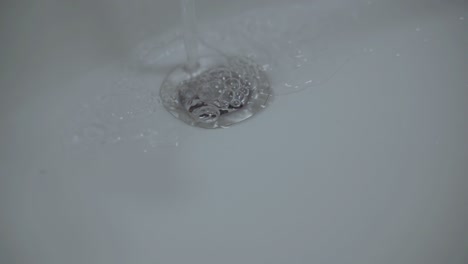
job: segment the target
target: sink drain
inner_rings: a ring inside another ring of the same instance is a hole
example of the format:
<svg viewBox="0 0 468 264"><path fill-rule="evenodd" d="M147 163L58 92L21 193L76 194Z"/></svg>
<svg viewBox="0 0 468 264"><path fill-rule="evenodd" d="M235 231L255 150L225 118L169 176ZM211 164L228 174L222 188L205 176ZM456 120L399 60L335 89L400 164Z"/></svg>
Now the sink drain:
<svg viewBox="0 0 468 264"><path fill-rule="evenodd" d="M161 91L163 101L166 108L173 114L189 124L205 128L210 128L225 127L244 120L250 117L265 107L271 95L270 85L266 75L260 67L249 59L236 57L227 57L224 63L218 63L212 66L207 70L185 79L177 84L175 84L175 80L166 80L163 84Z"/></svg>

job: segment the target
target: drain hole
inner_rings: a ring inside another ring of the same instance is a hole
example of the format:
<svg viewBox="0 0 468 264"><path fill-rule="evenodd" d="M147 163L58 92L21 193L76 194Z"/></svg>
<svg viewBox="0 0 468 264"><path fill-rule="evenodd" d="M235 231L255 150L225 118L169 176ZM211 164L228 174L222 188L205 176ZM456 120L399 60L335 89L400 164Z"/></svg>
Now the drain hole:
<svg viewBox="0 0 468 264"><path fill-rule="evenodd" d="M205 105L207 106L203 106L193 109L190 113L194 119L200 122L207 123L211 123L217 121L220 115L220 112L217 107L209 105Z"/></svg>

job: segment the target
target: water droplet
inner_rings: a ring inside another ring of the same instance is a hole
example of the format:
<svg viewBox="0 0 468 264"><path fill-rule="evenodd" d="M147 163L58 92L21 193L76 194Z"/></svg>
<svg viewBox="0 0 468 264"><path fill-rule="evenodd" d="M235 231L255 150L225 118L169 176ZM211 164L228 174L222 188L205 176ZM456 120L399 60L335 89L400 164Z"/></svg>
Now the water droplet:
<svg viewBox="0 0 468 264"><path fill-rule="evenodd" d="M464 17L462 16L463 17L459 17L459 20L464 20Z"/></svg>
<svg viewBox="0 0 468 264"><path fill-rule="evenodd" d="M240 100L236 99L235 99L231 101L231 105L236 108L241 106L242 104L242 102Z"/></svg>
<svg viewBox="0 0 468 264"><path fill-rule="evenodd" d="M248 89L244 87L243 87L238 91L245 96L248 96L249 94L249 89Z"/></svg>
<svg viewBox="0 0 468 264"><path fill-rule="evenodd" d="M221 95L220 99L223 101L230 101L233 97L234 99L234 92L231 90L227 90Z"/></svg>

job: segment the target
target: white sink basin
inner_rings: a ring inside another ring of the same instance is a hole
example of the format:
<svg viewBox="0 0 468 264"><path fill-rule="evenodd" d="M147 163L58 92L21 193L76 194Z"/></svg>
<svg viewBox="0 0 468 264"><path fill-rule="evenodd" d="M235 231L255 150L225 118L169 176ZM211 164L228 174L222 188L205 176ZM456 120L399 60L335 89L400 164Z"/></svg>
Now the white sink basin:
<svg viewBox="0 0 468 264"><path fill-rule="evenodd" d="M108 263L215 264L262 263L437 264L442 263L463 264L468 262L468 216L466 187L468 183L468 48L468 3L462 0L332 1L308 1L295 5L286 1L253 1L201 0L197 2L202 34L209 44L228 51L268 53L257 58L268 69L277 95L271 105L256 117L229 129L205 130L187 126L167 113L157 101L159 85L172 66L165 58L165 54L180 53L179 41L172 42L171 32L178 27L178 1L121 0L71 1L41 1L0 3L0 59L0 263L43 264ZM237 38L245 32L246 42L234 42L219 35L222 28ZM302 53L316 59L304 66L294 64ZM304 42L296 42L301 35L314 37ZM295 43L301 48L288 50Z"/></svg>

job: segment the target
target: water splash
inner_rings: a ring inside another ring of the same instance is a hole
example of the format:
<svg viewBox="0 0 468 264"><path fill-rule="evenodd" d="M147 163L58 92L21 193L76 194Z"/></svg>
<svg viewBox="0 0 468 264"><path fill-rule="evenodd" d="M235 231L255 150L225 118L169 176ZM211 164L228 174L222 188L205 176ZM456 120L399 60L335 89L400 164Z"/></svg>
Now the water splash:
<svg viewBox="0 0 468 264"><path fill-rule="evenodd" d="M139 73L131 69L122 70L118 67L111 67L114 73L109 81L108 87L101 87L97 90L95 95L87 100L78 108L76 116L70 120L71 128L68 134L69 141L73 146L88 147L122 144L130 142L137 142L145 149L167 146L175 147L179 145L179 136L172 122L168 122L164 117L165 113L161 105L155 83L161 82L157 76Z"/></svg>
<svg viewBox="0 0 468 264"><path fill-rule="evenodd" d="M270 77L275 96L293 93L315 86L322 85L332 79L349 60L353 50L352 46L343 41L355 18L351 13L328 7L319 7L317 2L309 4L282 5L259 9L255 9L238 16L206 24L199 27L202 41L207 47L216 49L225 54L242 54L260 64ZM149 40L140 46L136 52L144 65L163 63L169 55L175 58L177 53L183 54L182 38L174 32L172 32L153 40ZM183 62L183 58L178 58L179 62Z"/></svg>

